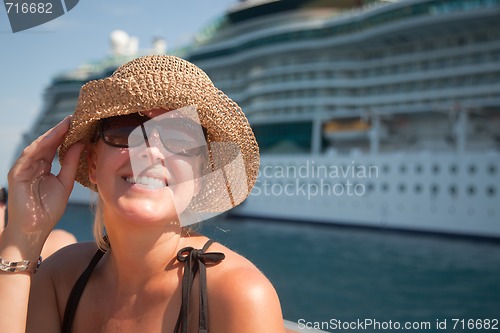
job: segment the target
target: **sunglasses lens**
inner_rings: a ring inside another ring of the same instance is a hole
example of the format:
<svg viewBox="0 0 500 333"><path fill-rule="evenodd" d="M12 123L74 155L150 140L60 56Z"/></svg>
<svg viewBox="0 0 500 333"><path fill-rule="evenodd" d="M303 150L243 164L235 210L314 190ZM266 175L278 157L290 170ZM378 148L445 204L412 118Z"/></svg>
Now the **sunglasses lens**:
<svg viewBox="0 0 500 333"><path fill-rule="evenodd" d="M126 126L122 127L116 127L105 129L103 131L103 138L105 142L113 146L121 147L125 148L129 147L129 143L132 146L137 146L144 142L144 139L142 135L138 135L137 131L134 131L135 127Z"/></svg>
<svg viewBox="0 0 500 333"><path fill-rule="evenodd" d="M200 156L203 152L204 147L206 146L206 142L201 125L198 123L188 118L164 118L156 121L157 125L156 128L160 127L162 129L159 132L162 142L166 149L175 154L185 156Z"/></svg>
<svg viewBox="0 0 500 333"><path fill-rule="evenodd" d="M203 147L197 143L192 141L182 140L170 138L164 138L163 136L162 141L167 150L175 154L186 156L190 156L192 157L201 155Z"/></svg>
<svg viewBox="0 0 500 333"><path fill-rule="evenodd" d="M157 135L165 148L172 153L179 155L194 157L202 154L206 144L201 126L193 121L184 119L167 119L160 122L156 121L150 122L151 119L134 114L126 116L119 116L105 119L102 124L101 131L104 142L112 146L125 148L136 147L146 143L145 134L148 141L152 135Z"/></svg>
<svg viewBox="0 0 500 333"><path fill-rule="evenodd" d="M133 131L145 121L145 119L135 114L130 115L111 117L103 120L101 131L103 140L108 144L116 147L129 148L129 142L131 146L137 146L144 142L144 139L141 132Z"/></svg>

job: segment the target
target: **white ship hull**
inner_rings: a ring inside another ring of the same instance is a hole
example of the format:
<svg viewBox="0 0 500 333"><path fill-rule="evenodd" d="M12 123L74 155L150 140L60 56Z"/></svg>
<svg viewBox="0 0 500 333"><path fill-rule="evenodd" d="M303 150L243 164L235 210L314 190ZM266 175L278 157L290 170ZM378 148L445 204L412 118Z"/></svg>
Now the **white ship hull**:
<svg viewBox="0 0 500 333"><path fill-rule="evenodd" d="M238 215L277 219L349 225L492 237L500 237L500 213L496 188L500 183L500 153L482 153L450 154L408 153L367 156L335 157L288 156L262 158L261 174L251 195L241 206L232 211ZM289 170L281 173L279 165ZM267 167L267 175L263 174Z"/></svg>

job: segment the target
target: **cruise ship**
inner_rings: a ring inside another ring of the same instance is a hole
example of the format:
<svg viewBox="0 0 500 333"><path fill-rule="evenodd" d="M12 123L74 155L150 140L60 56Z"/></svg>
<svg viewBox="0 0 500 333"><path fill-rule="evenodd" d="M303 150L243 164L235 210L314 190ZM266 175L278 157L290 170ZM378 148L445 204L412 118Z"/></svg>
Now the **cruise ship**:
<svg viewBox="0 0 500 333"><path fill-rule="evenodd" d="M256 186L248 199L232 211L235 215L312 223L320 223L500 238L500 12L500 0L417 0L395 1L332 0L248 0L239 2L201 31L181 55L205 70L217 86L241 106L254 130L261 150L261 167ZM138 52L121 52L121 54L56 77L45 93L45 104L33 129L24 137L27 143L74 110L80 87L87 81L110 75L116 67ZM90 195L81 187L77 187L72 197L72 202L88 202Z"/></svg>
<svg viewBox="0 0 500 333"><path fill-rule="evenodd" d="M187 58L205 70L217 86L237 102L245 112L255 132L262 154L260 175L251 197L234 211L238 215L290 220L471 235L500 237L500 37L500 0L319 1L315 0L248 1L239 2L198 36L197 43Z"/></svg>

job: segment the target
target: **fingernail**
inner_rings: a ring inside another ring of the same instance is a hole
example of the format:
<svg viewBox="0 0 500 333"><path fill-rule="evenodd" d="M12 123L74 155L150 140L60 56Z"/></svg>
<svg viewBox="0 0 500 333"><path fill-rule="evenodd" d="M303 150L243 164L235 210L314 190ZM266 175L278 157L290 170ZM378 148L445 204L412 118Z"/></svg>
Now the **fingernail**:
<svg viewBox="0 0 500 333"><path fill-rule="evenodd" d="M70 120L72 116L73 115L69 115L67 116L60 121L60 123L66 122L70 121Z"/></svg>

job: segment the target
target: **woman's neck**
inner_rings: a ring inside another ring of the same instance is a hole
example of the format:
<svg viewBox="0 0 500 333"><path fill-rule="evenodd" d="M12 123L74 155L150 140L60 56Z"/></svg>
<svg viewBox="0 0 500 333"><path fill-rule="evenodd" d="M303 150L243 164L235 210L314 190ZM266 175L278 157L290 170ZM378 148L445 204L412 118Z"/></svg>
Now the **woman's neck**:
<svg viewBox="0 0 500 333"><path fill-rule="evenodd" d="M183 239L181 234L183 229L177 224L170 224L142 225L125 221L122 219L119 220L108 215L104 217L108 236L111 247L107 260L108 264L107 269L110 269L116 279L116 284L130 288L141 288L144 284L153 279L160 278L167 274L160 274L171 271L175 273L173 269L179 267L176 258L178 250L182 247Z"/></svg>

